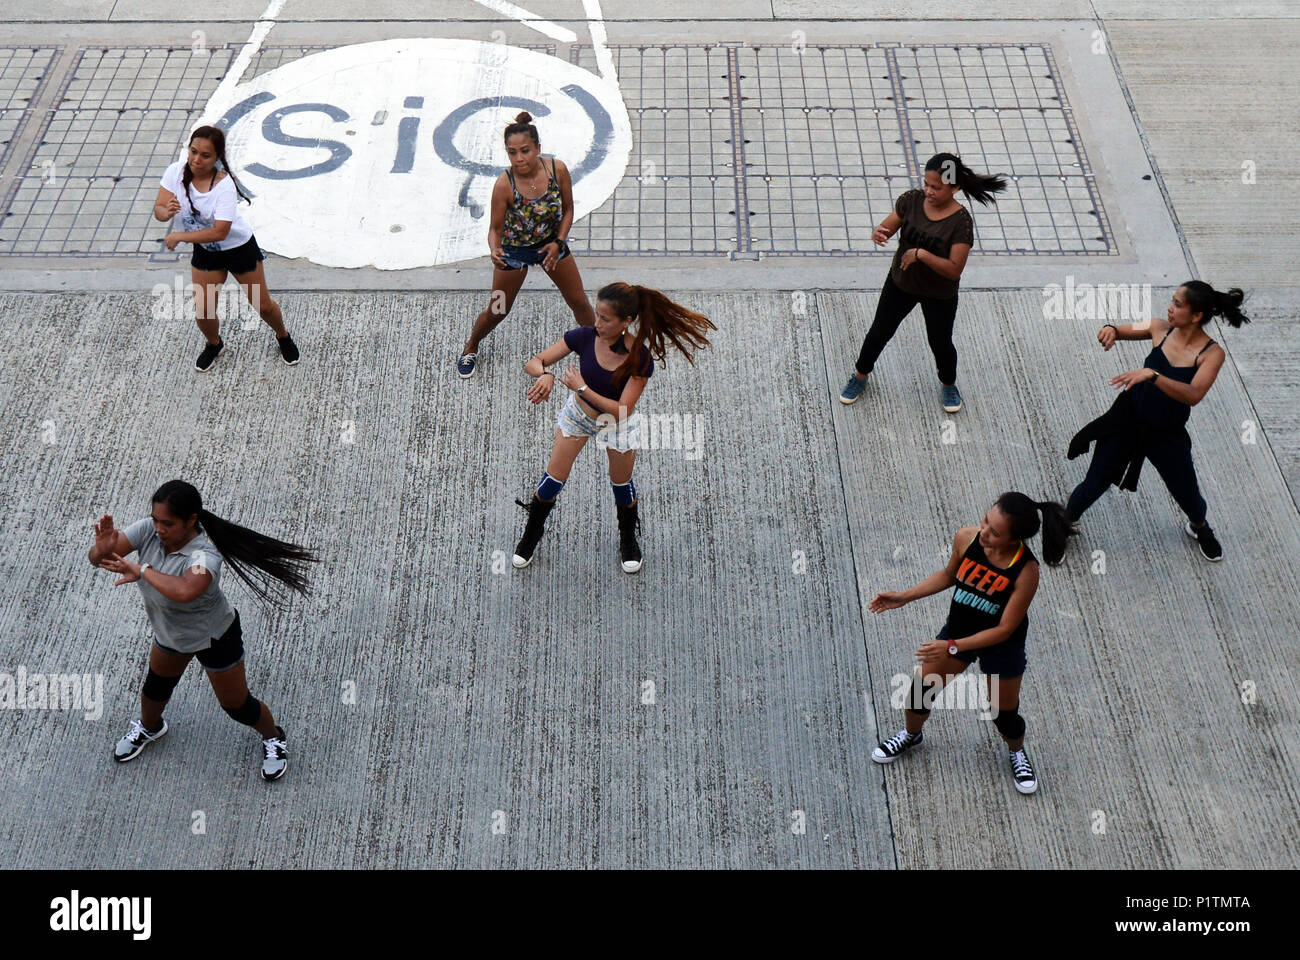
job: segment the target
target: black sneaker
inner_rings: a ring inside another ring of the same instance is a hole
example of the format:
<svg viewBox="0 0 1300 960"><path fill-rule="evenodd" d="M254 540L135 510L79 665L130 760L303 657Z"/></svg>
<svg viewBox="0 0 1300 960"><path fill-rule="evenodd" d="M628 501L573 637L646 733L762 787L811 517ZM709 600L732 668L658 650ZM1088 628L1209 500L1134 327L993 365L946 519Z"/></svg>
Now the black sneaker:
<svg viewBox="0 0 1300 960"><path fill-rule="evenodd" d="M283 776L287 767L286 737L283 729L277 726L277 737L267 738L262 740L264 754L261 771L262 779L267 780L275 780Z"/></svg>
<svg viewBox="0 0 1300 960"><path fill-rule="evenodd" d="M282 359L287 365L295 365L299 362L300 356L299 350L289 334L287 334L283 337L277 339Z"/></svg>
<svg viewBox="0 0 1300 960"><path fill-rule="evenodd" d="M516 547L512 560L514 568L523 568L530 564L536 548L544 532L544 523L555 505L555 501L545 502L534 496L527 506L516 498L516 503L529 512L524 533Z"/></svg>
<svg viewBox="0 0 1300 960"><path fill-rule="evenodd" d="M622 569L625 573L634 574L642 568L642 555L636 536L639 529L638 504L628 505L618 504L617 509L620 538L620 556Z"/></svg>
<svg viewBox="0 0 1300 960"><path fill-rule="evenodd" d="M197 359L195 365L195 369L200 372L206 372L213 364L224 348L224 341L219 338L218 344L214 345L207 343L204 349Z"/></svg>
<svg viewBox="0 0 1300 960"><path fill-rule="evenodd" d="M1035 771L1026 753L1023 749L1010 753L1009 760L1013 775L1016 789L1023 794L1030 794L1036 791L1038 785Z"/></svg>
<svg viewBox="0 0 1300 960"><path fill-rule="evenodd" d="M1212 562L1220 562L1223 558L1223 550L1208 523L1199 528L1195 528L1189 520L1185 524L1184 530L1188 536L1197 540L1202 554L1205 559Z"/></svg>
<svg viewBox="0 0 1300 960"><path fill-rule="evenodd" d="M912 735L903 729L874 749L870 758L877 763L886 764L892 762L905 751L923 742L923 731Z"/></svg>

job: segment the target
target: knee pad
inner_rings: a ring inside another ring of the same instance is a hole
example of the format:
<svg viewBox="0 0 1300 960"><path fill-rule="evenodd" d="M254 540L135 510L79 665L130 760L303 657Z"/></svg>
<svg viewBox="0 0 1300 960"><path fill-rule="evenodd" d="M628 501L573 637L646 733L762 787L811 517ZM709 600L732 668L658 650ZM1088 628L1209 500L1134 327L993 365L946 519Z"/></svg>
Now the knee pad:
<svg viewBox="0 0 1300 960"><path fill-rule="evenodd" d="M1018 706L1010 710L1000 710L993 720L994 725L1002 736L1009 740L1016 740L1023 736L1026 728L1025 720L1018 714Z"/></svg>
<svg viewBox="0 0 1300 960"><path fill-rule="evenodd" d="M232 719L244 725L255 726L260 718L262 706L261 702L250 693L241 707L235 709L223 708Z"/></svg>
<svg viewBox="0 0 1300 960"><path fill-rule="evenodd" d="M544 501L554 501L558 496L564 485L564 481L557 480L551 476L545 471L543 477L539 483L537 490L537 498Z"/></svg>
<svg viewBox="0 0 1300 960"><path fill-rule="evenodd" d="M931 711L928 705L933 702L939 684L930 679L914 675L911 691L906 706L911 712L924 716L928 715Z"/></svg>
<svg viewBox="0 0 1300 960"><path fill-rule="evenodd" d="M151 700L164 703L168 702L181 676L167 677L158 674L149 668L143 687L143 695Z"/></svg>
<svg viewBox="0 0 1300 960"><path fill-rule="evenodd" d="M629 481L623 484L611 483L611 485L616 503L620 505L630 506L636 501L637 495L634 483L630 477Z"/></svg>

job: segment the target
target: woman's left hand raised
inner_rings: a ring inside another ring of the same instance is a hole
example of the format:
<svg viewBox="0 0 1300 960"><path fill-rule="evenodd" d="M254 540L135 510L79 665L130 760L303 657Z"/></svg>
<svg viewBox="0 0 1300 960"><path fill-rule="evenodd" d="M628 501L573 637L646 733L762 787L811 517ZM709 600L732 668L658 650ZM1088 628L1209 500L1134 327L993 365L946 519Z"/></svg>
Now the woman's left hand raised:
<svg viewBox="0 0 1300 960"><path fill-rule="evenodd" d="M576 366L566 370L561 378L561 382L572 391L576 391L586 384Z"/></svg>

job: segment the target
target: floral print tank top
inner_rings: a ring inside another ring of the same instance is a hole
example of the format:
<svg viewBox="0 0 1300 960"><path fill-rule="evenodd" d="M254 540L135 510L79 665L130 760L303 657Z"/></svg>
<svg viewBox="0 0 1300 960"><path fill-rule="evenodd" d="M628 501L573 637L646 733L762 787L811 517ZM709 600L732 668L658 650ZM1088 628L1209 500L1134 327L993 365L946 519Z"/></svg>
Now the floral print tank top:
<svg viewBox="0 0 1300 960"><path fill-rule="evenodd" d="M506 170L515 198L507 207L501 245L526 247L539 246L554 239L562 217L562 201L560 189L555 176L554 160L552 161L547 189L540 197L532 200L523 197L518 190L512 170Z"/></svg>

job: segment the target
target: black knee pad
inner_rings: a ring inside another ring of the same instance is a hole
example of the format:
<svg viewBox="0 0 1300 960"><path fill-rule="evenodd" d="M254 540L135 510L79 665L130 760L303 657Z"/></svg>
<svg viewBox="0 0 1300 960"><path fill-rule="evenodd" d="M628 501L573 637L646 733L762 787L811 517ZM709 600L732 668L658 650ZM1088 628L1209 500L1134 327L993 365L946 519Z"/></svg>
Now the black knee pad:
<svg viewBox="0 0 1300 960"><path fill-rule="evenodd" d="M181 676L167 677L158 674L150 668L147 673L142 692L145 697L151 700L164 703L168 702Z"/></svg>
<svg viewBox="0 0 1300 960"><path fill-rule="evenodd" d="M232 719L244 725L255 726L260 718L262 706L261 702L250 693L247 699L240 708L223 708Z"/></svg>
<svg viewBox="0 0 1300 960"><path fill-rule="evenodd" d="M1016 740L1023 736L1026 728L1025 720L1018 714L1018 706L1010 710L1000 710L993 719L994 724L1003 737L1009 740Z"/></svg>
<svg viewBox="0 0 1300 960"><path fill-rule="evenodd" d="M933 702L939 684L931 680L923 682L924 678L914 675L910 694L906 706L911 712L924 716L930 713L930 709L926 704Z"/></svg>

